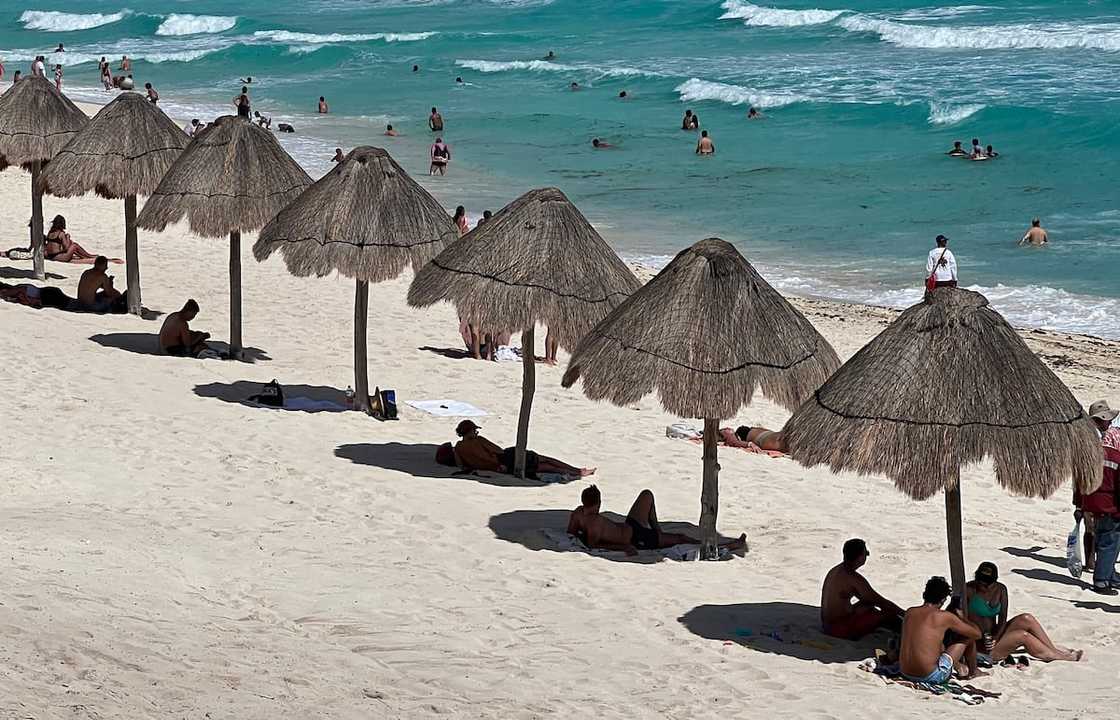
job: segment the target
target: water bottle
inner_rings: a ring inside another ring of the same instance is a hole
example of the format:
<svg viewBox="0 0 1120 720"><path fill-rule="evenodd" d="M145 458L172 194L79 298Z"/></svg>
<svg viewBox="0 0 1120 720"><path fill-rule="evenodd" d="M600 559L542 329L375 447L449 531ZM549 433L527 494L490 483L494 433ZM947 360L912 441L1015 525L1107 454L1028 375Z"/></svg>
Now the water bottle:
<svg viewBox="0 0 1120 720"><path fill-rule="evenodd" d="M348 385L345 392L346 402L348 407L352 407L354 400L355 396L355 392L352 387Z"/></svg>

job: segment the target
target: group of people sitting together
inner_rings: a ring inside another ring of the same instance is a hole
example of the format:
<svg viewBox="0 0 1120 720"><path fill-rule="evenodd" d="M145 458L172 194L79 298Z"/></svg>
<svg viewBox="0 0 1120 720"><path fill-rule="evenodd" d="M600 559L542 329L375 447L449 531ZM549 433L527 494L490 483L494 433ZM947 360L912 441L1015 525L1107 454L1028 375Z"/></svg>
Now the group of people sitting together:
<svg viewBox="0 0 1120 720"><path fill-rule="evenodd" d="M965 680L982 674L978 668L999 663L1015 664L1011 654L1022 650L1040 661L1079 661L1084 653L1055 644L1033 615L1025 613L1010 617L1008 588L998 581L998 568L991 562L982 562L960 596L951 597L953 591L945 578L935 576L928 580L922 596L922 603L906 610L877 593L859 571L868 560L868 549L864 539L850 539L843 545L843 560L825 575L821 597L821 624L825 634L845 640L858 640L882 627L900 636L896 657L888 657L889 661L898 663L900 674L911 681L942 685L955 675Z"/></svg>
<svg viewBox="0 0 1120 720"><path fill-rule="evenodd" d="M982 147L978 138L973 138L971 148L966 150L962 145L962 141L955 141L952 149L945 154L951 157L957 157L975 160L985 160L999 158L999 153L994 150L992 144Z"/></svg>

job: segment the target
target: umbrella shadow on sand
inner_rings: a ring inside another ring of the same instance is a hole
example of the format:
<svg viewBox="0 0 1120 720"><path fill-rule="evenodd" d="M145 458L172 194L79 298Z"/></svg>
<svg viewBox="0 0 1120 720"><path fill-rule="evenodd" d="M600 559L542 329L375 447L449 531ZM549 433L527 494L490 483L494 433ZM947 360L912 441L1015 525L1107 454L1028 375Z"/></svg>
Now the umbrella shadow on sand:
<svg viewBox="0 0 1120 720"><path fill-rule="evenodd" d="M335 456L357 464L402 472L419 478L438 479L461 479L499 487L544 487L545 483L492 472L479 472L468 473L435 463L437 444L410 444L390 442L385 443L357 443L340 445L335 450Z"/></svg>
<svg viewBox="0 0 1120 720"><path fill-rule="evenodd" d="M875 656L875 647L886 648L887 635L882 631L857 641L843 640L824 635L820 628L820 607L804 604L778 601L772 602L696 606L677 619L693 634L707 639L739 644L753 651L786 656L808 661L816 661L828 664L858 661Z"/></svg>
<svg viewBox="0 0 1120 720"><path fill-rule="evenodd" d="M628 556L622 551L590 550L574 539L567 536L567 531L570 509L547 509L543 510L518 510L495 515L490 518L488 526L497 538L521 545L533 551L577 552L610 561L645 564L657 563L669 558L657 551L641 551L635 556ZM663 522L659 523L665 532L684 534L694 538L702 537L697 525L686 522ZM625 517L611 512L604 512L603 516L617 523L625 523ZM733 539L720 536L719 543L729 542ZM578 496L574 496L573 507L578 503ZM740 550L736 555L743 555Z"/></svg>
<svg viewBox="0 0 1120 720"><path fill-rule="evenodd" d="M298 384L281 384L286 404L297 398L305 399L313 402L304 404L295 404L290 407L268 407L249 401L249 397L261 393L264 386L263 382L242 380L231 383L214 382L194 386L194 393L200 397L217 399L222 401L259 409L310 412L335 412L348 411L345 393L333 387ZM326 403L332 403L338 407L327 407Z"/></svg>
<svg viewBox="0 0 1120 720"><path fill-rule="evenodd" d="M108 333L106 334L96 334L90 337L91 341L103 346L119 349L138 354L164 356L159 347L158 333ZM267 352L258 348L245 347L243 351L243 361L252 363L271 360ZM220 354L228 354L230 349L227 343L220 341L207 340L208 345L216 352Z"/></svg>

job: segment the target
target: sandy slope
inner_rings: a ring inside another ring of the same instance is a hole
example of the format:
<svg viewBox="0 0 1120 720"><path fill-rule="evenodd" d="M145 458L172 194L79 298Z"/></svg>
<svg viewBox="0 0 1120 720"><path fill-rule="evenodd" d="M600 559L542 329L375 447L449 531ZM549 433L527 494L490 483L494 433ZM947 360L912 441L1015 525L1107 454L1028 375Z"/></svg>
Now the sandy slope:
<svg viewBox="0 0 1120 720"><path fill-rule="evenodd" d="M981 710L884 684L855 667L875 645L820 644L813 625L821 578L849 536L866 537L873 551L867 573L881 591L904 605L914 603L927 576L946 572L942 507L913 503L883 479L843 477L733 450L722 453L721 528L726 534L749 533L751 553L727 563L638 563L541 549L540 526L561 523L582 486L522 486L499 479L453 478L429 461L434 444L451 439L454 422L403 408L400 422L381 424L359 415L264 410L232 402L273 377L295 392L316 394L351 383L352 282L290 278L279 259L259 266L245 253L245 341L271 359L249 364L174 359L150 354L159 320L78 315L0 304L0 395L3 411L0 586L0 718L407 718L664 717L917 718L947 712L1001 717L1087 718L1115 704L1119 600L1102 601L1067 576L1059 557L1071 520L1066 490L1046 502L1008 497L980 467L964 473L967 562L996 561L1011 590L1013 610L1035 612L1059 641L1086 648L1089 662L1000 671L981 685L1006 694ZM668 418L650 397L631 409L597 405L559 387L561 369L541 368L530 445L543 452L597 467L606 508L623 514L641 487L655 490L662 519L696 522L700 480L699 447L663 437ZM416 313L404 306L407 278L371 291L371 381L409 398L455 397L488 409L484 432L500 443L513 442L521 367L453 359L425 349L456 347L456 321L451 307ZM197 325L227 336L227 246L177 230L140 236L145 305L166 313L193 296L203 305ZM1026 337L1083 400L1119 399L1116 343L1030 332ZM86 248L123 256L122 204L92 198L46 202L46 215L62 212ZM892 317L891 311L815 301L798 302L846 357ZM6 246L21 244L27 215L27 175L0 172L0 229ZM785 411L762 401L739 420L780 427ZM73 293L80 268L50 264L55 283ZM1 263L0 278L11 283L30 263ZM776 629L784 642L755 637Z"/></svg>

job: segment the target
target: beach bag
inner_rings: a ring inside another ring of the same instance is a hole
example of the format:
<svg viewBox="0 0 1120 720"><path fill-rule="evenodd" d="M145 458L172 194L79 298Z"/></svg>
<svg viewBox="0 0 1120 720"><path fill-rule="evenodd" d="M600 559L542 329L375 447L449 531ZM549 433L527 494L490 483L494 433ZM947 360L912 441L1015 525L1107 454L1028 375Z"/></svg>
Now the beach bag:
<svg viewBox="0 0 1120 720"><path fill-rule="evenodd" d="M452 467L457 467L457 464L452 443L446 442L436 448L435 461L440 465Z"/></svg>
<svg viewBox="0 0 1120 720"><path fill-rule="evenodd" d="M398 420L398 410L395 395L395 390L381 390L378 386L370 399L371 403L371 410L374 417L381 420Z"/></svg>
<svg viewBox="0 0 1120 720"><path fill-rule="evenodd" d="M272 407L283 407L284 403L284 396L283 391L277 380L274 379L263 386L261 393L251 396L249 399L254 402Z"/></svg>
<svg viewBox="0 0 1120 720"><path fill-rule="evenodd" d="M676 423L666 427L666 437L673 439L699 439L703 436L700 431L688 424L684 423Z"/></svg>
<svg viewBox="0 0 1120 720"><path fill-rule="evenodd" d="M1066 558L1066 566L1072 577L1076 578L1080 578L1084 569L1081 546L1081 533L1082 513L1075 513L1076 522L1074 527L1067 537Z"/></svg>
<svg viewBox="0 0 1120 720"><path fill-rule="evenodd" d="M539 455L535 452L530 450L526 450L525 457L525 477L529 479L539 480L537 473L539 466ZM509 447L502 452L501 459L501 464L505 467L508 474L514 474L516 462L516 447Z"/></svg>
<svg viewBox="0 0 1120 720"><path fill-rule="evenodd" d="M926 280L926 291L933 291L937 286L936 273L947 251L947 246L942 253L934 267L934 269Z"/></svg>

